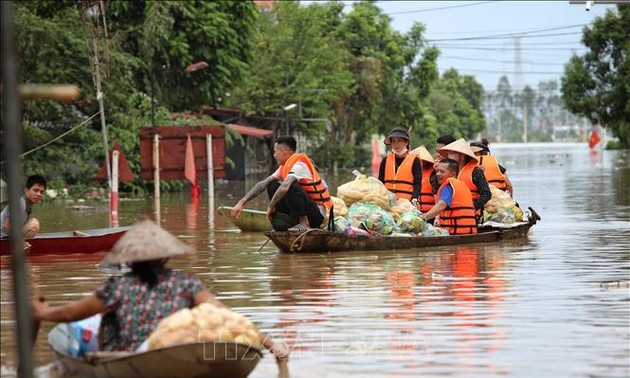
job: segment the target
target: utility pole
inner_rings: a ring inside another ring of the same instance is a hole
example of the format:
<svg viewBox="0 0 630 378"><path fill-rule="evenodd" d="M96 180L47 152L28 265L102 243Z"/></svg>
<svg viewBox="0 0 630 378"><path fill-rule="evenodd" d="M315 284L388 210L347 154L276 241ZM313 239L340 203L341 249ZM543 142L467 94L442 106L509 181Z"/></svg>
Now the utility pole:
<svg viewBox="0 0 630 378"><path fill-rule="evenodd" d="M88 38L89 61L90 60L93 79L96 89L96 98L99 105L102 138L105 155L106 168L108 181L108 194L110 209L111 212L111 197L112 189L111 166L109 152L107 129L104 106L103 94L101 79L101 73L102 65L99 59L99 41L102 31L105 41L105 54L104 58L107 62L107 29L105 15L105 6L102 0L86 1L80 3L81 17L82 22L86 31L92 37L90 42Z"/></svg>
<svg viewBox="0 0 630 378"><path fill-rule="evenodd" d="M528 108L527 103L528 102L524 101L523 106L524 107L523 112L523 142L526 143L528 142Z"/></svg>

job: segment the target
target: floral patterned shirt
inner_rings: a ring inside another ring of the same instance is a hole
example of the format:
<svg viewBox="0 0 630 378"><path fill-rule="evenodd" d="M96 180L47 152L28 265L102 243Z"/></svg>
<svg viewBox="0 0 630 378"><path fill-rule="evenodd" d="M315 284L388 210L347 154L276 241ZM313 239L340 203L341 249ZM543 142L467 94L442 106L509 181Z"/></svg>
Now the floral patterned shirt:
<svg viewBox="0 0 630 378"><path fill-rule="evenodd" d="M97 288L95 294L102 301L108 310L103 317L100 338L103 350L110 351L122 350L127 351L133 351L144 341L157 326L160 320L183 308L191 308L194 304L194 296L205 289L202 283L196 275L166 269L158 274L158 280L155 286L151 288L132 273L111 277Z"/></svg>

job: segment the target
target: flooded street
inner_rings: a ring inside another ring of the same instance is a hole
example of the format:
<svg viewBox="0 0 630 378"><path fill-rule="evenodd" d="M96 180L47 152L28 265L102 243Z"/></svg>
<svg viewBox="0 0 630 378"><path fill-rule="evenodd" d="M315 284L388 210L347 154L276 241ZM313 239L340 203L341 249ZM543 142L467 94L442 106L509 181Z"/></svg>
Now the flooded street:
<svg viewBox="0 0 630 378"><path fill-rule="evenodd" d="M242 232L210 211L207 197L192 205L186 195L164 196L161 202L161 226L195 246L197 254L172 260L168 265L196 273L223 302L293 348L288 368L293 377L465 376L470 377L629 377L630 371L630 155L629 151L605 151L590 153L586 144L491 145L513 182L515 197L523 208L532 207L543 217L525 241L395 251L327 253L294 255L279 253L271 242L266 244L264 234ZM40 257L32 259L33 281L51 304L59 304L88 294L108 276L97 269L101 254L93 256ZM43 232L106 227L109 223L106 211L73 211L64 203L50 201L34 208L33 215L41 219ZM4 372L13 370L16 364L10 261L3 256L0 283L1 307L0 352ZM120 225L130 225L142 214L155 214L153 198L123 201L120 205ZM246 189L244 182L217 185L215 205L233 205ZM38 366L51 361L46 336L52 325L44 324L34 352ZM267 353L250 377L270 377L278 374L274 359ZM327 178L333 189L350 178ZM261 196L251 207L265 209L265 200Z"/></svg>

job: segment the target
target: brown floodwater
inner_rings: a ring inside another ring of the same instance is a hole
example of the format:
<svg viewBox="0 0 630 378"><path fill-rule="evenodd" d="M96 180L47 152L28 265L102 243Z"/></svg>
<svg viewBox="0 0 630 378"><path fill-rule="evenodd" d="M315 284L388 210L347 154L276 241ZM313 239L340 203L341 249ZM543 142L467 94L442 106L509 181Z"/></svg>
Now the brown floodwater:
<svg viewBox="0 0 630 378"><path fill-rule="evenodd" d="M163 196L160 205L161 225L196 248L196 255L171 260L170 265L196 273L224 303L253 320L261 329L287 342L293 348L288 367L293 377L381 377L398 376L535 377L630 377L630 190L630 151L602 151L592 154L584 144L492 145L501 163L507 167L519 204L535 208L542 217L525 241L393 251L298 254L280 254L271 242L261 248L267 237L259 233L241 233L223 218L214 215L207 197L192 205L186 195ZM97 269L101 256L74 256L37 258L32 260L32 279L52 305L64 303L90 293L108 274ZM108 227L108 216L103 210L75 211L62 201L49 201L33 209L42 222L42 232ZM0 347L3 375L10 376L16 364L16 341L9 259L2 257ZM142 214L155 215L154 200L150 197L121 201L120 225L129 225ZM253 181L217 184L214 205L233 205ZM34 354L38 366L51 362L45 336L53 325L45 324L41 330ZM267 354L250 376L269 377L278 374L274 359ZM333 189L350 177L327 177ZM265 202L261 196L252 207L264 210Z"/></svg>

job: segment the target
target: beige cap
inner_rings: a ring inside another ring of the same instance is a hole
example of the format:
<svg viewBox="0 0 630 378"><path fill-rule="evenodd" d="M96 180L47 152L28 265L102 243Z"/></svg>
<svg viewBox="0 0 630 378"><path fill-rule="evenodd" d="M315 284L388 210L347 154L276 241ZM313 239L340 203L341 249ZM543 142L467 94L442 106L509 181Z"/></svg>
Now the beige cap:
<svg viewBox="0 0 630 378"><path fill-rule="evenodd" d="M165 230L149 219L139 221L134 225L116 242L111 251L107 254L103 260L104 263L123 263L161 259L193 252L193 248Z"/></svg>
<svg viewBox="0 0 630 378"><path fill-rule="evenodd" d="M463 137L443 147L438 151L442 156L447 157L449 152L455 152L463 154L472 158L476 158L470 147Z"/></svg>
<svg viewBox="0 0 630 378"><path fill-rule="evenodd" d="M423 161L425 161L430 163L434 163L434 159L424 145L421 145L410 152L413 153L418 154L419 158Z"/></svg>

